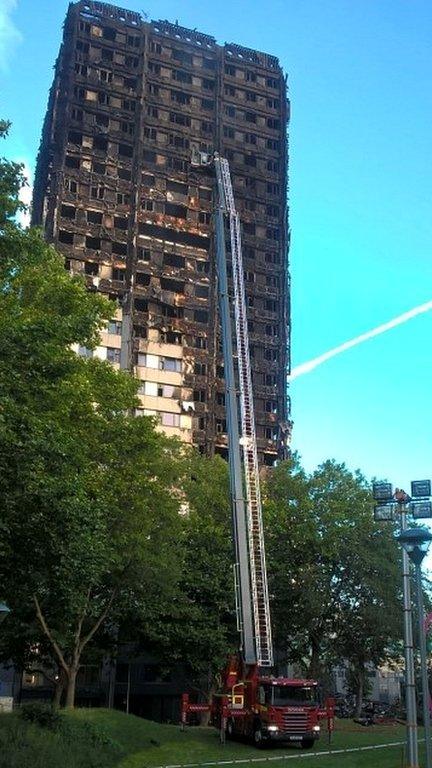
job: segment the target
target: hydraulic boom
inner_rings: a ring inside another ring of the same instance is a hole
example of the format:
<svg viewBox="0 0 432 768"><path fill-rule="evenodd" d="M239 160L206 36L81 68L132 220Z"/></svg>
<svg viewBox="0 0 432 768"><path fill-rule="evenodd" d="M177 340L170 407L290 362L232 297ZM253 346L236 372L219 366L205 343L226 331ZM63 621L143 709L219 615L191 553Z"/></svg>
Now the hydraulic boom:
<svg viewBox="0 0 432 768"><path fill-rule="evenodd" d="M329 701L324 710L319 707L316 681L272 677L260 672L260 668L273 666L273 655L256 438L240 226L240 221L235 205L228 161L215 152L213 157L197 152L192 160L193 166L210 166L215 172L215 246L225 379L226 409L235 560L236 596L238 625L241 635L240 654L229 659L222 676L222 692L214 695L209 704L191 703L188 692L182 696L182 723L184 728L191 713L210 711L211 722L220 728L221 741L238 736L249 738L259 747L274 741L297 742L303 748L312 747L320 732L319 718L327 717L329 737L333 728L333 704ZM229 295L228 274L229 256L232 268L233 297ZM234 309L235 334L233 334L231 303Z"/></svg>
<svg viewBox="0 0 432 768"><path fill-rule="evenodd" d="M219 299L224 357L231 486L236 554L236 581L237 607L244 659L247 664L269 667L273 665L273 655L259 479L249 347L240 225L239 217L235 205L228 161L216 154L214 160L216 179L216 250ZM226 222L229 227L232 270L237 367L238 371L238 398L232 346L232 328L228 289L226 241ZM240 400L241 430L239 434L238 399Z"/></svg>

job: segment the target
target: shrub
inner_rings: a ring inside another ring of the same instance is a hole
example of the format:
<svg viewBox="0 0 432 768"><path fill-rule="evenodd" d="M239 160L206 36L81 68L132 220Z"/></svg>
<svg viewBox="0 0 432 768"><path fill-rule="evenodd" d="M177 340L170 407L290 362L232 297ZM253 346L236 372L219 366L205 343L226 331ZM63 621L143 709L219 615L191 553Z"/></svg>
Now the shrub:
<svg viewBox="0 0 432 768"><path fill-rule="evenodd" d="M98 724L87 721L75 721L69 718L62 719L61 732L62 736L65 742L75 744L83 743L96 748L107 748L115 752L121 752L122 750L120 743L113 739L105 729Z"/></svg>
<svg viewBox="0 0 432 768"><path fill-rule="evenodd" d="M40 727L52 730L57 730L61 721L61 716L58 711L53 708L52 705L41 702L30 702L22 705L20 712L22 718L27 721L39 725Z"/></svg>

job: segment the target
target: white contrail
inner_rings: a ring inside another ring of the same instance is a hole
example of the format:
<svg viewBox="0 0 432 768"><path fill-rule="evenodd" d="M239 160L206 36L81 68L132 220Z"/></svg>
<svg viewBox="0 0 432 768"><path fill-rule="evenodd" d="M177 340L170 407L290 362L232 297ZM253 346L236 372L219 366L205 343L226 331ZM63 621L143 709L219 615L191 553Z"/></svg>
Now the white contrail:
<svg viewBox="0 0 432 768"><path fill-rule="evenodd" d="M302 375L310 372L321 364L345 351L410 320L415 317L432 309L432 300L431 300L412 309L375 328L339 345L336 347L306 362L294 367L287 379L292 380Z"/></svg>

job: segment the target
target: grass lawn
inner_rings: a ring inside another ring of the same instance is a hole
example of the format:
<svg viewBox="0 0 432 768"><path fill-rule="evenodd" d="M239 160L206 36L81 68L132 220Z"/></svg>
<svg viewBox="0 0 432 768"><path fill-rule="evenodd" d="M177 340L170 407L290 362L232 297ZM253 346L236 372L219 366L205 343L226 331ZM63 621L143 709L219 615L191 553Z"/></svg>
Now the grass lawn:
<svg viewBox="0 0 432 768"><path fill-rule="evenodd" d="M119 712L100 709L82 709L63 715L60 731L53 732L22 721L18 714L0 715L0 768L146 768L223 761L228 768L231 760L241 761L245 768L267 768L271 765L292 768L396 768L405 766L403 746L397 746L363 752L326 755L319 756L319 752L329 750L326 733L314 751L302 751L295 747L276 747L260 751L249 745L230 741L223 747L219 744L217 731L210 728L190 728L184 733L176 726L159 724ZM330 748L335 750L404 741L406 732L403 726L376 726L365 728L344 720L339 722Z"/></svg>

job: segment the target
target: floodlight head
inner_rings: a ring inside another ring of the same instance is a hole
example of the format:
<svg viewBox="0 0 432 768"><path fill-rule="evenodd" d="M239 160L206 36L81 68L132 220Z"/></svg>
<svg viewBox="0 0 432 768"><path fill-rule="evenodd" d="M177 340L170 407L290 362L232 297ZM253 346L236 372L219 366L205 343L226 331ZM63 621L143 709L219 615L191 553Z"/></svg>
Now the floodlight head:
<svg viewBox="0 0 432 768"><path fill-rule="evenodd" d="M376 501L385 502L390 501L393 497L393 491L391 483L383 482L376 482L372 484L373 497Z"/></svg>
<svg viewBox="0 0 432 768"><path fill-rule="evenodd" d="M413 562L419 566L426 554L432 539L432 534L428 528L422 527L404 530L396 538L402 545Z"/></svg>
<svg viewBox="0 0 432 768"><path fill-rule="evenodd" d="M417 481L411 481L411 496L414 498L423 498L431 496L431 480L419 480Z"/></svg>
<svg viewBox="0 0 432 768"><path fill-rule="evenodd" d="M394 518L394 510L395 504L379 504L374 507L374 519L376 522L387 521L392 521Z"/></svg>
<svg viewBox="0 0 432 768"><path fill-rule="evenodd" d="M427 500L417 501L411 502L410 507L411 514L413 515L414 519L428 518L432 518L432 502Z"/></svg>

